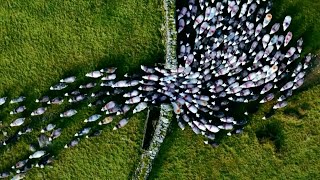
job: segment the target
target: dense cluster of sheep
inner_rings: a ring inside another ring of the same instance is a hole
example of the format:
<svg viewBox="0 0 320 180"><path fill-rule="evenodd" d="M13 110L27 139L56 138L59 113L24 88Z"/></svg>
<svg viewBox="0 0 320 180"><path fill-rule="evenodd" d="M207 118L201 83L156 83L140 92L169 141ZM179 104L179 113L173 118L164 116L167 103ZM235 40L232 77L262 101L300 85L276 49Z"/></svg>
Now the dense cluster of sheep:
<svg viewBox="0 0 320 180"><path fill-rule="evenodd" d="M114 128L114 130L121 128L126 125L133 114L140 112L151 106L158 106L164 102L172 105L179 126L184 129L186 125L190 126L195 133L204 135L206 139L205 143L216 147L215 134L228 135L241 133L246 122L246 117L251 112L249 107L277 99L272 109L277 109L287 106L287 100L297 88L303 84L306 71L310 65L313 56L309 54L303 58L301 56L303 40L299 39L296 43L292 42L293 34L288 29L292 20L290 16L285 17L283 23L276 23L271 26L272 16L270 12L273 2L264 0L213 0L209 1L201 0L189 0L178 4L177 15L178 47L177 51L179 65L176 69L170 70L160 65L153 67L141 66L141 72L134 75L127 75L123 78L118 78L116 74L116 68L107 68L86 73L87 82L74 89L69 89L70 85L76 83L77 78L73 76L62 79L55 85L50 87L50 91L61 92L57 97L44 96L34 101L40 105L31 112L30 116L22 117L12 120L8 127L20 129L16 134L9 135L2 129L5 136L1 143L0 148L5 148L8 144L17 142L21 136L36 130L31 126L32 118L36 116L43 116L51 107L67 103L72 104L87 103L88 108L99 108L101 113L93 114L83 121L85 126L74 134L74 138L63 148L68 148L76 146L82 138L88 138L100 135L104 126L112 122L115 116L123 117ZM63 132L63 124L53 121L48 123L39 130L38 145L30 145L30 156L18 162L5 172L0 173L0 178L13 176L13 179L22 179L27 171L34 167L43 167L51 163L54 158L47 146L54 142ZM28 108L23 103L27 97L22 96L10 100L5 97L0 98L0 107L7 103L20 105L9 113L13 116L18 116ZM59 118L68 118L76 115L80 111L75 108L59 113ZM270 111L263 119L270 117L274 111ZM240 110L239 106L246 107ZM112 100L106 100L111 96Z"/></svg>

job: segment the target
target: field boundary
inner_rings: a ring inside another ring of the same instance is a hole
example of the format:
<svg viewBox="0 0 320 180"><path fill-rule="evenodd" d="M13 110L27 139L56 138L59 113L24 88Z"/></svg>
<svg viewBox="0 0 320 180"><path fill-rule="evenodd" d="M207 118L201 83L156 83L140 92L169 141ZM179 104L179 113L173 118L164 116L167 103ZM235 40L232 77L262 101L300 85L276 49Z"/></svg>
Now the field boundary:
<svg viewBox="0 0 320 180"><path fill-rule="evenodd" d="M173 116L172 109L171 105L161 105L160 116L156 126L154 134L151 141L150 145L147 150L142 150L142 153L140 161L134 174L132 179L137 180L146 180L148 177L152 169L152 165L156 157L165 138L171 123ZM177 60L176 51L177 37L175 17L176 6L175 5L175 0L163 0L163 10L164 8L163 14L165 18L164 24L161 29L162 34L163 38L163 42L165 47L165 67L168 69L173 69L177 67Z"/></svg>

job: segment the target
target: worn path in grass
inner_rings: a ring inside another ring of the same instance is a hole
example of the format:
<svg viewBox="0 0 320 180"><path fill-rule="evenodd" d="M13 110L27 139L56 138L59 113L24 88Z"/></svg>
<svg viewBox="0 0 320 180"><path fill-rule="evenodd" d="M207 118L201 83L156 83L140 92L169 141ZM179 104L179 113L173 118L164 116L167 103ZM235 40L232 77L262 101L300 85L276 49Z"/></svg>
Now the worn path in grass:
<svg viewBox="0 0 320 180"><path fill-rule="evenodd" d="M290 99L288 107L278 111L275 116L266 121L261 119L265 111L270 108L270 104L261 108L259 112L250 118L250 122L242 135L225 138L218 148L212 148L203 144L203 138L194 134L188 127L186 131L181 131L175 123L171 132L168 136L163 145L149 179L320 179L320 95L320 67L315 67L309 76L304 87L295 93L294 97ZM273 20L280 21L288 14L293 16L292 24L289 30L294 33L294 41L302 36L305 40L304 53L308 52L319 53L320 45L320 2L317 0L276 0L274 8L272 12L274 16Z"/></svg>
<svg viewBox="0 0 320 180"><path fill-rule="evenodd" d="M164 54L160 29L162 22L162 1L156 0L133 0L127 1L123 0L111 1L97 0L93 1L87 0L68 0L46 1L42 0L28 1L22 1L8 0L0 4L0 96L14 97L22 95L29 97L25 103L30 109L35 107L34 99L46 94L48 89L60 79L67 76L74 75L81 78L87 72L105 67L117 66L121 75L127 72L133 72L139 68L141 64L151 65L157 62L163 62ZM144 112L132 118L130 124L120 131L111 131L116 121L107 127L101 137L82 141L76 148L66 151L60 151L63 146L80 127L84 125L82 120L95 112L92 110L82 111L73 118L67 119L61 122L67 127L53 147L55 153L59 154L53 168L46 168L42 170L33 170L28 174L27 179L113 179L126 179L131 176L139 158L145 116ZM0 171L10 166L30 153L26 142L29 138L22 138L19 144L0 149ZM6 108L0 109L0 114L7 113L17 105L6 105ZM0 118L6 125L12 121L13 117L5 115ZM51 110L49 117L57 118L59 108Z"/></svg>

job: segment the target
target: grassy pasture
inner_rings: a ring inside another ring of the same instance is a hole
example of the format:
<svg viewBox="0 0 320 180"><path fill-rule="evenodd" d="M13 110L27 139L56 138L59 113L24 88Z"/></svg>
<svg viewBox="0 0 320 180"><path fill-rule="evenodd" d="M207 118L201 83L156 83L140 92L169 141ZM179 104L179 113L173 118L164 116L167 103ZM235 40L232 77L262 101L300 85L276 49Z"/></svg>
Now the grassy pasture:
<svg viewBox="0 0 320 180"><path fill-rule="evenodd" d="M7 96L11 98L21 95L28 97L25 103L28 107L26 114L38 106L33 101L37 98L48 93L48 88L62 78L67 76L74 75L81 78L87 72L105 67L116 66L121 74L133 72L139 68L141 64L152 64L163 61L164 53L161 36L160 28L162 24L162 1L142 0L125 1L83 0L79 1L71 0L46 1L42 0L28 1L18 1L10 0L0 3L0 68L0 96ZM91 110L81 111L73 118L57 121L67 127L58 141L51 146L53 153L59 154L53 168L47 168L43 170L33 170L28 174L27 179L88 179L92 178L99 179L126 179L131 176L140 156L140 148L142 139L145 114L141 113L131 119L131 123L121 131L115 132L111 130L116 122L107 127L101 137L82 141L78 148L60 152L64 144L68 142L73 134L81 128L83 119L95 112ZM0 171L12 166L16 162L25 158L30 154L27 142L37 137L34 133L28 137L24 137L15 145L0 148ZM1 119L4 125L8 125L14 118L6 114L18 105L6 105L0 109ZM67 107L51 108L46 121L57 120L59 112ZM39 118L34 120L38 129L46 123ZM7 129L9 133L14 132L13 128ZM84 77L78 80L85 83ZM0 140L4 138L1 131ZM83 105L75 108L83 108Z"/></svg>
<svg viewBox="0 0 320 180"><path fill-rule="evenodd" d="M161 1L143 0L123 1L83 0L79 1L69 0L45 1L41 0L27 1L9 0L0 4L0 68L0 95L17 96L21 94L30 97L28 104L35 106L31 101L47 92L48 87L67 75L82 75L86 72L108 66L117 66L122 74L126 72L134 72L142 64L152 64L163 61L163 48L159 29L162 22ZM203 138L194 134L190 129L181 131L174 122L171 132L165 141L152 171L150 179L310 179L319 179L320 165L320 152L319 148L320 136L320 104L319 100L320 86L320 73L318 69L314 69L304 87L291 99L288 107L280 111L268 121L261 120L262 114L268 108L263 108L251 118L251 123L247 126L243 135L225 138L219 148L213 149L203 144ZM60 152L61 148L82 125L81 121L94 111L80 112L75 118L67 119L68 127L54 147L59 155L52 168L36 169L28 173L27 179L126 179L130 178L139 159L145 114L140 114L132 118L130 124L120 131L110 131L116 122L106 128L101 137L82 141L76 148ZM290 28L294 33L294 40L303 35L305 41L305 52L311 51L315 53L320 49L320 3L315 0L277 0L273 11L274 19L280 22L287 13L293 16L293 23ZM11 165L25 155L29 154L27 144L28 138L24 138L17 146L9 147L8 152L0 150L0 170ZM13 106L0 110L3 113L12 110ZM6 124L12 120L6 116L2 118ZM59 110L54 108L52 114Z"/></svg>
<svg viewBox="0 0 320 180"><path fill-rule="evenodd" d="M194 134L190 128L182 132L175 122L172 130L165 141L155 162L154 168L149 179L319 179L320 165L320 100L319 96L320 90L320 72L319 67L314 67L308 77L304 86L289 101L288 107L278 111L275 116L267 120L262 120L263 112L266 112L270 105L263 106L256 114L250 117L250 122L242 135L225 138L222 143L218 148L212 148L203 144L203 138ZM294 33L294 41L302 36L305 41L303 53L311 52L319 54L320 45L320 2L316 0L276 0L272 11L273 17L273 22L280 21L288 14L293 17L292 24L289 30ZM318 58L314 64L319 64Z"/></svg>
<svg viewBox="0 0 320 180"><path fill-rule="evenodd" d="M169 134L163 145L152 172L150 179L319 179L320 161L319 157L320 127L319 116L320 118L319 98L315 98L320 92L320 86L318 85L306 91L302 92L292 98L288 107L278 113L268 121L261 120L262 114L262 110L252 117L252 122L245 129L245 133L239 136L225 138L222 143L218 148L212 148L203 144L203 138L195 135L190 129L183 131L179 130L178 126L174 124L171 134Z"/></svg>

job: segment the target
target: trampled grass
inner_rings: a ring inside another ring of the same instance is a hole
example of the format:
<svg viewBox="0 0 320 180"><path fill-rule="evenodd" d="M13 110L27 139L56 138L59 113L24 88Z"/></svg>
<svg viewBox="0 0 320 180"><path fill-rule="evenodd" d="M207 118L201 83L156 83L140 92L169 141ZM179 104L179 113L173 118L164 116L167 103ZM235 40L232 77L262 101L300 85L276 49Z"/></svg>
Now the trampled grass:
<svg viewBox="0 0 320 180"><path fill-rule="evenodd" d="M71 75L82 75L86 72L102 67L117 66L121 73L134 72L142 64L152 64L163 61L163 47L159 29L162 22L161 1L143 0L123 1L83 0L79 1L69 0L45 1L41 0L27 1L9 0L0 4L0 95L17 96L21 94L26 95L32 100L46 93L48 88L61 78ZM235 136L223 139L222 144L215 149L203 144L203 138L194 134L190 129L181 131L174 122L171 132L164 143L149 179L293 179L319 179L320 165L320 104L319 100L320 86L320 77L318 68L314 70L304 88L291 99L288 107L277 112L276 116L266 121L261 120L263 108L253 116L243 135ZM66 150L56 149L58 156L52 168L36 169L28 173L27 179L130 179L140 156L140 148L145 115L141 114L134 117L126 127L119 131L111 131L116 122L108 126L100 137L82 141L76 148ZM305 52L317 52L320 48L320 3L315 0L277 0L273 11L274 19L280 22L287 13L293 16L293 23L290 30L294 32L294 40L303 35L305 42ZM4 152L0 150L0 170L12 165L23 156L29 154L26 142L10 147ZM56 146L63 145L83 124L79 123L91 113L82 111L74 118L66 119L67 128ZM10 111L13 107L1 109L1 113ZM4 117L5 123L12 119ZM25 142L29 138L25 138L20 141Z"/></svg>

